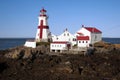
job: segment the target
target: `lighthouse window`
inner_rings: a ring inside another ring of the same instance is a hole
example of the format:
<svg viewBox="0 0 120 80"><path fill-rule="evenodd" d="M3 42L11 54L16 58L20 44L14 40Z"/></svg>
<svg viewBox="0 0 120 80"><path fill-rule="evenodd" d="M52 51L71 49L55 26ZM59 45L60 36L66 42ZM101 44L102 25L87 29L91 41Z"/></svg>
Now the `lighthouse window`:
<svg viewBox="0 0 120 80"><path fill-rule="evenodd" d="M78 42L81 43L81 41Z"/></svg>
<svg viewBox="0 0 120 80"><path fill-rule="evenodd" d="M83 42L84 44L84 41Z"/></svg>
<svg viewBox="0 0 120 80"><path fill-rule="evenodd" d="M63 35L66 36L66 34Z"/></svg>
<svg viewBox="0 0 120 80"><path fill-rule="evenodd" d="M88 43L88 41L85 42Z"/></svg>

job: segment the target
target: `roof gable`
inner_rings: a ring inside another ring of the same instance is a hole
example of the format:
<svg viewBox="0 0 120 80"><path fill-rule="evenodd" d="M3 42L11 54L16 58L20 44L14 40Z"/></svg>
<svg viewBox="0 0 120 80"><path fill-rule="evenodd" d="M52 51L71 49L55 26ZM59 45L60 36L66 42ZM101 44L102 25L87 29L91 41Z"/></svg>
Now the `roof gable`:
<svg viewBox="0 0 120 80"><path fill-rule="evenodd" d="M59 36L66 37L74 37L66 28L65 31Z"/></svg>
<svg viewBox="0 0 120 80"><path fill-rule="evenodd" d="M103 33L101 31L96 28L92 27L84 27L84 28L92 33Z"/></svg>

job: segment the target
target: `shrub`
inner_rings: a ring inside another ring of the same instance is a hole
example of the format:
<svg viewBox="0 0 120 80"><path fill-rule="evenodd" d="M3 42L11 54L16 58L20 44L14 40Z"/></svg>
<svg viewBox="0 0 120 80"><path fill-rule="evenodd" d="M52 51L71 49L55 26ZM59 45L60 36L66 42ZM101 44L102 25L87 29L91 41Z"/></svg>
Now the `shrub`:
<svg viewBox="0 0 120 80"><path fill-rule="evenodd" d="M38 42L37 41L36 46L44 45L47 46L51 44L48 42Z"/></svg>

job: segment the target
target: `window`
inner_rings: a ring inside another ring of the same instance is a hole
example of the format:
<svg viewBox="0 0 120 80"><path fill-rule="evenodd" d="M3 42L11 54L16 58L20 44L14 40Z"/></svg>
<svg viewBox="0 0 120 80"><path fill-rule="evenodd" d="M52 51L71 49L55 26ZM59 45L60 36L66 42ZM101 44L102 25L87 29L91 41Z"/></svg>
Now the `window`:
<svg viewBox="0 0 120 80"><path fill-rule="evenodd" d="M97 40L97 35L95 35L95 40Z"/></svg>
<svg viewBox="0 0 120 80"><path fill-rule="evenodd" d="M54 47L54 45L51 46Z"/></svg>
<svg viewBox="0 0 120 80"><path fill-rule="evenodd" d="M76 39L73 40L76 41Z"/></svg>
<svg viewBox="0 0 120 80"><path fill-rule="evenodd" d="M73 41L76 41L75 37L74 39L73 37Z"/></svg>
<svg viewBox="0 0 120 80"><path fill-rule="evenodd" d="M63 35L66 36L66 34Z"/></svg>
<svg viewBox="0 0 120 80"><path fill-rule="evenodd" d="M67 33L67 36L69 36L69 33Z"/></svg>
<svg viewBox="0 0 120 80"><path fill-rule="evenodd" d="M88 41L85 42L88 43Z"/></svg>
<svg viewBox="0 0 120 80"><path fill-rule="evenodd" d="M84 41L83 42L84 44Z"/></svg>
<svg viewBox="0 0 120 80"><path fill-rule="evenodd" d="M52 50L52 52L55 52L55 50Z"/></svg>
<svg viewBox="0 0 120 80"><path fill-rule="evenodd" d="M60 50L57 50L57 52L60 52Z"/></svg>
<svg viewBox="0 0 120 80"><path fill-rule="evenodd" d="M81 43L81 41L78 42Z"/></svg>
<svg viewBox="0 0 120 80"><path fill-rule="evenodd" d="M74 37L73 40L74 42Z"/></svg>

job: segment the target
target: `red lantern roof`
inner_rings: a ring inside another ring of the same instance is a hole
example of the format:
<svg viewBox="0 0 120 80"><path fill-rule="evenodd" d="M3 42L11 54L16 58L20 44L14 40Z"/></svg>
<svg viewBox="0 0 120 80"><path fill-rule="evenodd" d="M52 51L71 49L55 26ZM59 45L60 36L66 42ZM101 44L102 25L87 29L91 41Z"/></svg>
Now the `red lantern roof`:
<svg viewBox="0 0 120 80"><path fill-rule="evenodd" d="M41 12L47 12L44 8L39 11Z"/></svg>

